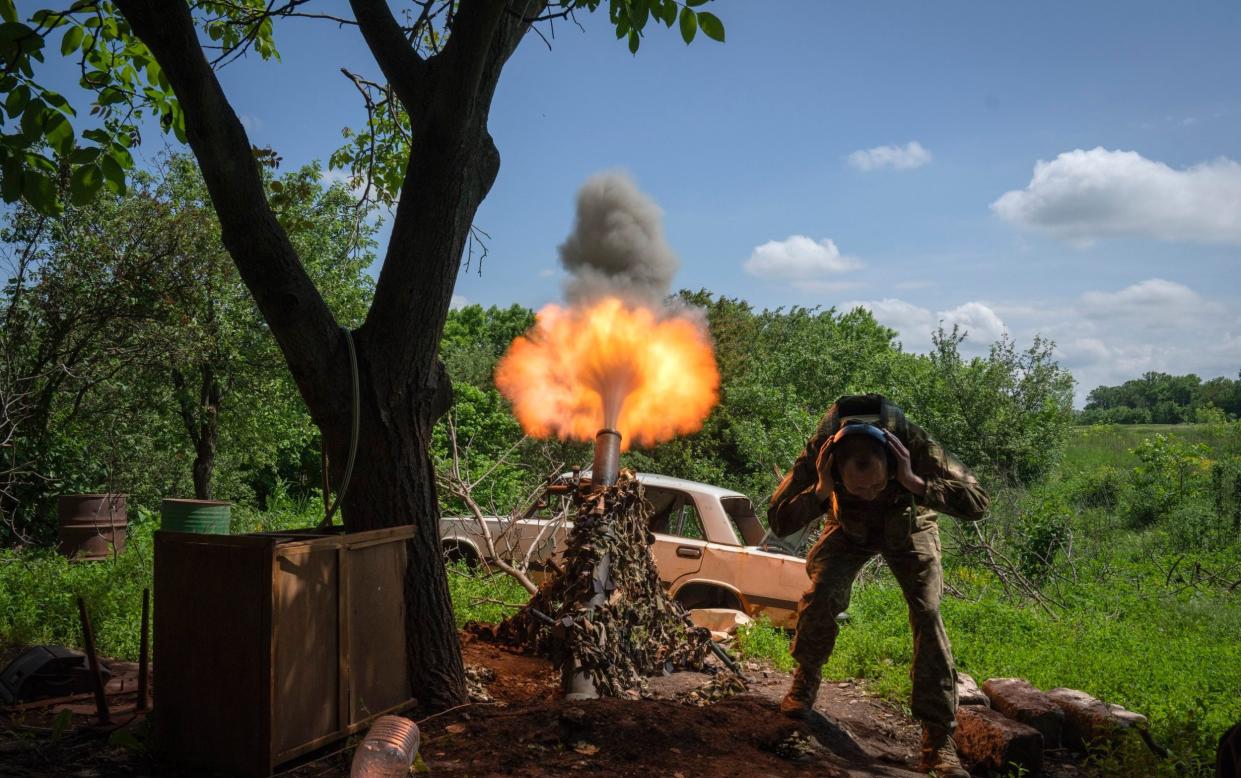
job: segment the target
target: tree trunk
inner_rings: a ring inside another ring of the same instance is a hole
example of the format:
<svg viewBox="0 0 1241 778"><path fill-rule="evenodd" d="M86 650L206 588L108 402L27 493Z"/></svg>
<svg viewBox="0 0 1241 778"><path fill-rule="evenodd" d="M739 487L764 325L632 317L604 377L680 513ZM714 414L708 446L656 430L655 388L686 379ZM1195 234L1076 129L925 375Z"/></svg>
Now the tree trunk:
<svg viewBox="0 0 1241 778"><path fill-rule="evenodd" d="M192 466L192 471L195 499L212 500L212 478L214 466L216 443L216 436L213 430L210 437L205 436L199 439L196 446L196 456Z"/></svg>
<svg viewBox="0 0 1241 778"><path fill-rule="evenodd" d="M547 0L471 0L457 4L448 43L433 57L425 60L411 45L385 0L350 0L362 34L409 115L415 140L393 223L392 234L366 322L356 334L360 386L360 441L350 483L342 501L347 529L355 531L409 523L417 528L410 543L406 578L407 654L413 693L428 707L444 707L466 701L463 667L440 550L435 482L430 456L431 428L451 402L451 386L436 355L461 257L476 210L495 181L499 156L485 125L500 71ZM184 111L186 132L219 215L224 242L280 346L308 409L322 432L334 484L341 484L350 447L351 410L348 354L336 320L302 266L294 248L269 207L247 135L205 58L187 3L164 0L117 0L118 7L161 65Z"/></svg>
<svg viewBox="0 0 1241 778"><path fill-rule="evenodd" d="M195 499L212 500L212 480L219 433L219 412L224 392L212 362L206 361L199 365L200 382L197 399L190 395L185 376L177 368L172 369L171 374L183 424L195 451L195 458L192 464L192 476Z"/></svg>
<svg viewBox="0 0 1241 778"><path fill-rule="evenodd" d="M442 709L467 701L460 646L448 589L438 530L439 516L430 448L432 427L451 402L451 389L445 374L435 385L416 392L405 382L392 386L385 371L373 368L383 364L382 356L370 360L367 338L361 333L354 336L358 355L360 387L360 442L350 480L341 499L347 529L353 532L407 524L415 526L415 537L408 542L404 592L408 667L412 694L424 708ZM336 423L323 428L333 484L340 488L349 452L350 418L338 418Z"/></svg>

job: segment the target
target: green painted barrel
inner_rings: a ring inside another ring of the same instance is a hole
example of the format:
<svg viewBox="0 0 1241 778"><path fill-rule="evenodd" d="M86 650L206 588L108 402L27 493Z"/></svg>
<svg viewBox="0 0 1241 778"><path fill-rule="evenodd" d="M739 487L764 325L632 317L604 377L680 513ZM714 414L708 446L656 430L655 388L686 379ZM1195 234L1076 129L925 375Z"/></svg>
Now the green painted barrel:
<svg viewBox="0 0 1241 778"><path fill-rule="evenodd" d="M163 499L161 505L161 529L176 532L204 534L229 534L230 518L230 503L222 501L182 499Z"/></svg>

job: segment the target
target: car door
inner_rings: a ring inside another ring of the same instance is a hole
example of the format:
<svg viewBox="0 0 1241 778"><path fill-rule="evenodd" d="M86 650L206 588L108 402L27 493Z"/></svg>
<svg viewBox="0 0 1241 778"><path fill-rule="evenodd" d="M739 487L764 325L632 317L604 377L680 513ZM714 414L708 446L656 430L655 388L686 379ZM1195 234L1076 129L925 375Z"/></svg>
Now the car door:
<svg viewBox="0 0 1241 778"><path fill-rule="evenodd" d="M651 509L650 528L655 537L652 551L661 580L669 587L678 579L696 574L702 566L704 551L707 544L701 520L691 495L683 491L666 487L646 486L644 492Z"/></svg>

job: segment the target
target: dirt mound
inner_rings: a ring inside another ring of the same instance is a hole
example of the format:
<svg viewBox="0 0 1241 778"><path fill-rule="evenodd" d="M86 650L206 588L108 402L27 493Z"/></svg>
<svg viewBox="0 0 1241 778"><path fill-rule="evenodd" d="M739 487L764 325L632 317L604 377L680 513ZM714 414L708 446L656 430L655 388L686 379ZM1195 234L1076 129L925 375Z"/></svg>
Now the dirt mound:
<svg viewBox="0 0 1241 778"><path fill-rule="evenodd" d="M788 675L751 666L750 691L702 706L677 701L687 693L706 686L712 677L701 673L679 673L649 680L649 699L605 699L570 702L560 699L558 672L543 660L520 654L465 636L465 661L493 669L497 679L487 687L495 703L452 711L423 722L423 758L433 775L454 776L504 775L527 776L561 775L572 770L588 770L605 775L682 776L779 775L912 776L918 728L891 706L866 696L855 684L825 685L820 709L829 715L810 722L793 722L779 715L776 703L787 687Z"/></svg>

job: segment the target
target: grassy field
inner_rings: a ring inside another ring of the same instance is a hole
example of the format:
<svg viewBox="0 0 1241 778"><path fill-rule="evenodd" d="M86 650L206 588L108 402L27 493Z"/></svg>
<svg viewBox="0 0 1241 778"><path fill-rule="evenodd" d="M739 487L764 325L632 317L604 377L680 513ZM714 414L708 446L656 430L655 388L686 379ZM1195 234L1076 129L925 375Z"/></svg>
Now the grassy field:
<svg viewBox="0 0 1241 778"><path fill-rule="evenodd" d="M1066 475L1085 473L1106 466L1128 469L1138 463L1131 451L1142 441L1157 434L1175 438L1190 444L1199 443L1213 445L1218 442L1219 432L1207 425L1191 424L1169 425L1146 424L1142 425L1107 425L1079 426L1072 429L1062 462L1062 472Z"/></svg>

